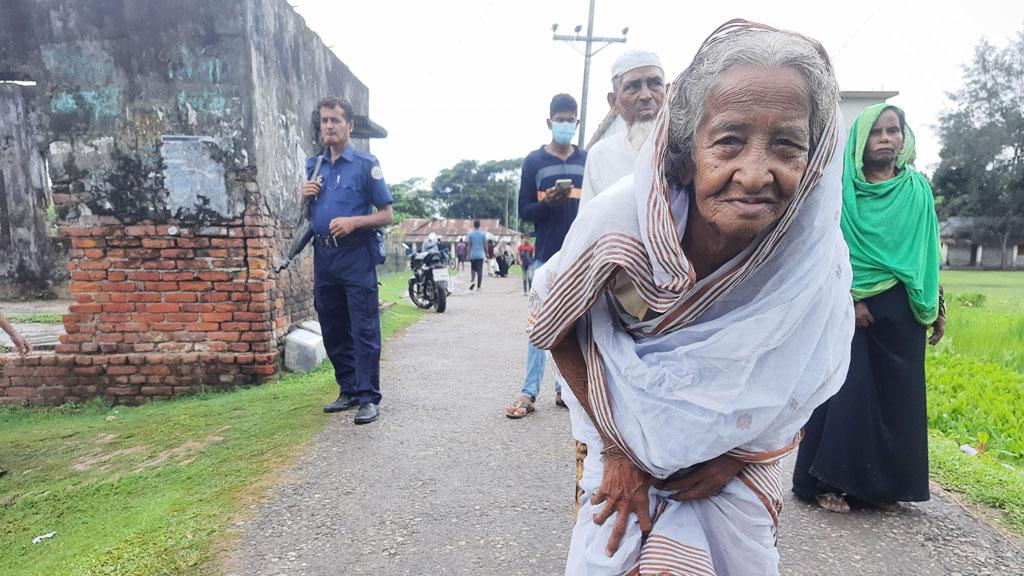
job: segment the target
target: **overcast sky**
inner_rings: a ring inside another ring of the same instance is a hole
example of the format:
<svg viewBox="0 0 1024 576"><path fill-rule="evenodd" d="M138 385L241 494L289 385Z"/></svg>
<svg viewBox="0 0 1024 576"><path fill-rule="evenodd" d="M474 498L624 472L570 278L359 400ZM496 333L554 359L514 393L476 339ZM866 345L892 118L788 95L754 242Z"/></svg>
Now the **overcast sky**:
<svg viewBox="0 0 1024 576"><path fill-rule="evenodd" d="M389 131L389 137L371 142L371 151L379 157L388 182L397 182L412 177L434 178L438 171L463 159L487 160L520 157L551 140L545 122L551 96L564 91L580 100L583 72L583 45L552 41L551 24L559 23L559 33L571 33L577 23L585 27L589 0L442 0L438 2L290 0L309 25L370 90L370 117ZM940 112L950 104L945 94L960 87L962 65L970 59L975 45L984 36L1000 47L1024 27L1024 1L1018 0L865 0L854 2L733 0L701 3L664 0L596 0L594 35L617 36L628 25L628 43L608 46L592 59L587 126L589 136L606 113L611 63L626 49L648 49L660 54L669 80L686 68L703 39L725 20L740 17L803 33L822 41L834 61L841 90L897 90L901 94L889 101L904 108L918 138L918 168L930 173L938 162L939 145L933 129Z"/></svg>

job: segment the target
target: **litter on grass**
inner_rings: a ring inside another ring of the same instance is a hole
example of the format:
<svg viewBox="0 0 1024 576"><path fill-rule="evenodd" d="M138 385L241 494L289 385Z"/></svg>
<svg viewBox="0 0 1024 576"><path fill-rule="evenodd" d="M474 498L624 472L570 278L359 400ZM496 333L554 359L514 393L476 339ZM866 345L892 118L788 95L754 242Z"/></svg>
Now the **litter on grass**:
<svg viewBox="0 0 1024 576"><path fill-rule="evenodd" d="M36 544L45 539L53 538L58 532L50 532L33 538L32 543Z"/></svg>

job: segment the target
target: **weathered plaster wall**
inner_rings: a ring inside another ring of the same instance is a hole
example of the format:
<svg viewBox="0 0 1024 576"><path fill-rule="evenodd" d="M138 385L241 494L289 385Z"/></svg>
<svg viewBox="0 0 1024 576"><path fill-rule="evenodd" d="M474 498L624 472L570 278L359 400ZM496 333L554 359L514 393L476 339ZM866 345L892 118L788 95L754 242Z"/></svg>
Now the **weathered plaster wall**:
<svg viewBox="0 0 1024 576"><path fill-rule="evenodd" d="M45 118L36 108L36 87L0 83L0 298L48 298L66 296L68 276L68 242L56 235L56 219L49 214L50 196L46 182L45 155L46 141Z"/></svg>
<svg viewBox="0 0 1024 576"><path fill-rule="evenodd" d="M41 83L36 101L47 135L45 147L61 236L71 240L69 289L76 302L64 321L66 333L53 357L0 357L0 403L75 401L97 395L132 403L200 390L258 383L278 370L278 339L289 324L312 315L311 258L304 257L291 275L279 278L271 272L273 259L286 250L297 209L297 192L305 157L314 151L309 115L316 100L327 93L351 97L359 113L366 113L367 91L282 0L8 0L0 6L0 73L22 74Z"/></svg>
<svg viewBox="0 0 1024 576"><path fill-rule="evenodd" d="M267 221L274 231L275 257L281 257L291 243L299 207L299 188L304 175L305 159L317 151L311 115L317 101L325 95L341 96L351 102L357 114L368 115L369 90L337 59L309 29L302 18L285 3L275 0L250 0L248 24L251 68L253 123L257 177ZM312 268L311 248L283 274L276 278L274 321L279 336L292 323L313 317ZM369 149L367 140L355 140L353 145L363 150Z"/></svg>

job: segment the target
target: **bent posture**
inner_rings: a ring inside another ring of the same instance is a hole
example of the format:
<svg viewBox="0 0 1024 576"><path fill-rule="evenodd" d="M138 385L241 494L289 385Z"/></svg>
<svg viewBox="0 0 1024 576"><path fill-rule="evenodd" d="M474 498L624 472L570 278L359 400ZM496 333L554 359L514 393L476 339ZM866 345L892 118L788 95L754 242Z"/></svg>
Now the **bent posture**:
<svg viewBox="0 0 1024 576"><path fill-rule="evenodd" d="M800 428L813 409L837 390L846 372L853 326L849 261L839 226L842 148L837 141L837 86L829 60L820 44L799 35L735 20L714 32L678 79L638 162L634 178L621 180L591 202L587 218L577 219L559 254L538 271L531 300L530 338L536 346L551 350L575 397L569 398L574 436L589 447L581 481L582 503L571 539L567 575L692 574L727 576L779 574L775 537L782 499L780 459L798 444Z"/></svg>

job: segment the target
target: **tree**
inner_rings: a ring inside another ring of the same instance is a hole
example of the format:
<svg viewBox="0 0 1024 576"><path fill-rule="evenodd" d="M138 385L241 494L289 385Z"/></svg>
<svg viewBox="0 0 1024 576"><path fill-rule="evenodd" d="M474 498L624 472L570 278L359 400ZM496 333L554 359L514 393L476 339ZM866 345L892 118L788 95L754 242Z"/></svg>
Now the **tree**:
<svg viewBox="0 0 1024 576"><path fill-rule="evenodd" d="M518 180L522 159L507 159L509 160L479 162L472 160L462 160L452 167L442 170L434 180L431 187L435 195L444 202L444 215L449 218L498 218L507 226L516 212L516 204L518 200Z"/></svg>
<svg viewBox="0 0 1024 576"><path fill-rule="evenodd" d="M424 188L424 180L420 178L412 178L388 187L395 201L393 207L396 223L400 222L406 218L429 218L436 212L431 205L430 190Z"/></svg>
<svg viewBox="0 0 1024 576"><path fill-rule="evenodd" d="M940 164L933 177L936 192L944 198L939 208L943 216L976 216L975 231L979 238L996 237L1002 244L1002 267L1009 265L1009 244L1015 231L1024 230L1024 32L1020 32L1005 48L1000 49L983 39L976 47L972 61L964 67L964 82L961 89L949 95L954 107L940 115L939 134L942 144Z"/></svg>

